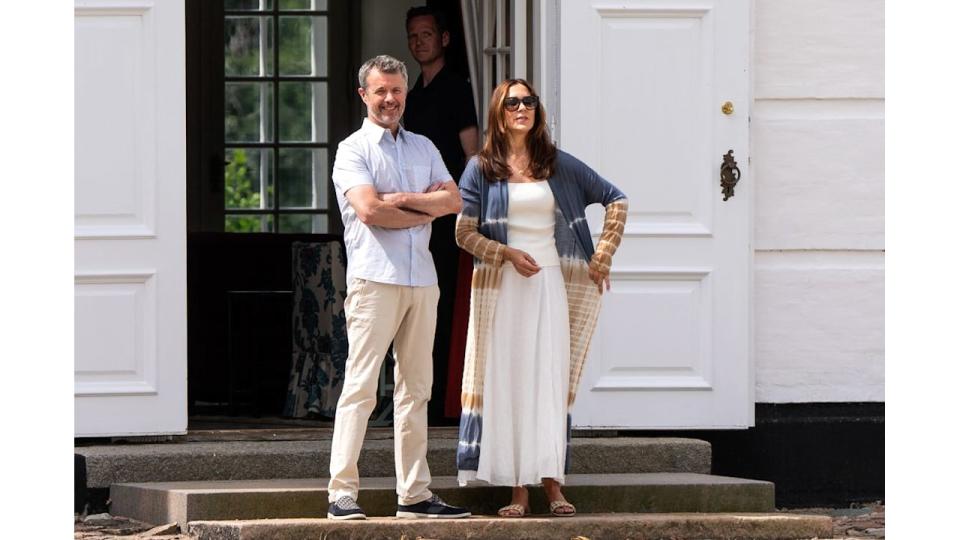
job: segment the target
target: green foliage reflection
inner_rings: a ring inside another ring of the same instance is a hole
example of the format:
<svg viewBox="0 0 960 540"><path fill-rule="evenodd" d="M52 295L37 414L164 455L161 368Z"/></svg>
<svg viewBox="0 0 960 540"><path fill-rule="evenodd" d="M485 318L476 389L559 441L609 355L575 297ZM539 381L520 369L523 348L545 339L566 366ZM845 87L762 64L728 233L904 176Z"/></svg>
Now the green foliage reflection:
<svg viewBox="0 0 960 540"><path fill-rule="evenodd" d="M258 81L229 81L224 88L226 142L272 142L277 128L280 142L326 141L326 82L274 82L277 75L326 75L326 17L290 14L276 18L267 11L243 16L230 15L224 20L224 75L258 77ZM310 231L314 226L310 215L290 216L275 224L271 215L255 216L230 214L231 209L262 208L268 210L277 205L281 208L315 208L319 205L314 180L316 170L326 170L326 152L314 156L315 149L280 148L279 155L270 150L230 149L224 175L225 231L230 232L266 232L272 230ZM227 9L258 10L273 3L256 0L224 0ZM280 9L326 9L326 3L309 0L283 0ZM276 201L275 184L282 198ZM278 176L273 178L275 164Z"/></svg>
<svg viewBox="0 0 960 540"><path fill-rule="evenodd" d="M224 178L225 182L225 205L226 209L235 208L260 208L261 200L259 190L255 189L249 164L247 153L244 149L237 149L232 152L232 157L226 165ZM259 232L262 224L260 216L230 216L225 222L225 232Z"/></svg>

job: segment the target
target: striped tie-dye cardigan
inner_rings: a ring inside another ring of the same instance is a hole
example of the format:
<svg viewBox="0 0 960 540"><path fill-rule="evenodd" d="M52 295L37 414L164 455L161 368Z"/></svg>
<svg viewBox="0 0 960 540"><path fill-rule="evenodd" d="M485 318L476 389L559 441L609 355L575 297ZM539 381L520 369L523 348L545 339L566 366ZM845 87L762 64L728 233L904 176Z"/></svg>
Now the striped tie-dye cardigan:
<svg viewBox="0 0 960 540"><path fill-rule="evenodd" d="M556 200L555 238L568 300L570 328L570 364L568 406L573 404L589 344L596 325L601 297L597 286L589 277L589 267L608 273L613 255L620 243L627 212L627 197L617 188L573 156L558 150L553 175L547 180ZM477 471L482 433L483 389L487 350L502 272L507 236L508 186L504 181L489 181L483 177L477 158L472 158L459 182L464 206L457 220L456 239L459 246L474 255L470 313L461 395L462 409L457 456L457 470ZM585 207L598 202L606 207L604 226L595 250L585 215ZM570 423L568 414L568 443Z"/></svg>

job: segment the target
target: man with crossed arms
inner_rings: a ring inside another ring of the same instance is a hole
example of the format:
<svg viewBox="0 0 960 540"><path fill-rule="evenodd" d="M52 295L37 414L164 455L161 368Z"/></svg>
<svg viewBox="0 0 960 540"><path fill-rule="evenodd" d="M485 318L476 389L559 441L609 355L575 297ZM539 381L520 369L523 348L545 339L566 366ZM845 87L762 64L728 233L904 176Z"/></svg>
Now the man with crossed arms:
<svg viewBox="0 0 960 540"><path fill-rule="evenodd" d="M400 126L408 87L405 64L385 54L366 61L359 70L359 93L368 110L361 128L339 143L332 176L344 224L344 237L348 260L345 308L349 348L344 384L337 408L331 452L328 519L366 519L357 502L359 487L358 461L369 417L375 407L379 370L391 341L395 354L394 429L398 503L397 518L459 518L471 515L466 509L448 505L428 489L431 480L427 459L427 408L432 386L432 350L439 294L437 275L429 247L432 221L437 217L460 212L460 195L435 146L425 137L407 131Z"/></svg>

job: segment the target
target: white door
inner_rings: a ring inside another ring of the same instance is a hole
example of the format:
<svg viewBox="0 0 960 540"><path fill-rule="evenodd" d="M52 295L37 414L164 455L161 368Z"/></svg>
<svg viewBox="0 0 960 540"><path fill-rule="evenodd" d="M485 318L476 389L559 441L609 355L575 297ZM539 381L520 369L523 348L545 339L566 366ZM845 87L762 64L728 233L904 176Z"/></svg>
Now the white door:
<svg viewBox="0 0 960 540"><path fill-rule="evenodd" d="M184 11L183 2L148 0L75 1L75 436L97 436L185 433L187 417L186 308L185 112Z"/></svg>
<svg viewBox="0 0 960 540"><path fill-rule="evenodd" d="M573 413L574 426L597 428L702 428L745 427L753 424L753 378L751 364L751 179L748 169L748 142L750 23L749 0L663 0L655 1L559 1L560 25L558 138L561 146L593 167L628 194L630 206L624 237L612 269L612 290L606 295ZM734 195L724 202L720 183L721 157L731 149L742 173ZM596 207L588 215L593 232L602 225L602 208ZM734 109L727 115L721 108L728 100Z"/></svg>

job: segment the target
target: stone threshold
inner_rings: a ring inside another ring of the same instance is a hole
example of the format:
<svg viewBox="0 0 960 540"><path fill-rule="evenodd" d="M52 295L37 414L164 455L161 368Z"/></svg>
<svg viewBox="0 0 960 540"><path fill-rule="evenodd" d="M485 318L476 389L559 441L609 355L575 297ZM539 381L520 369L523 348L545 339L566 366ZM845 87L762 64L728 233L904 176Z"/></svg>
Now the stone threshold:
<svg viewBox="0 0 960 540"><path fill-rule="evenodd" d="M327 478L306 479L118 484L110 487L111 513L150 523L179 523L182 527L193 520L235 520L325 517L327 508ZM618 512L623 513L652 512L769 512L774 510L774 486L771 482L689 473L641 473L627 474L567 475L563 492L582 514ZM459 486L455 477L434 477L430 489L451 504L463 506L478 515L495 515L498 508L510 502L510 488L476 483L466 487ZM358 500L368 516L394 516L397 506L394 477L361 478ZM530 488L531 508L534 513L547 514L549 509L541 488Z"/></svg>
<svg viewBox="0 0 960 540"><path fill-rule="evenodd" d="M488 517L474 517L462 520L401 520L394 518L375 518L364 521L348 522L323 519L289 519L238 521L198 521L189 523L186 530L200 540L299 540L306 538L322 538L326 540L403 539L441 540L454 539L516 540L597 539L612 540L623 539L722 540L745 539L770 540L830 538L832 534L832 521L826 516L788 515L776 513L733 513L713 514L691 513L671 513L667 514L595 514L561 518L534 516L518 519L507 519Z"/></svg>

